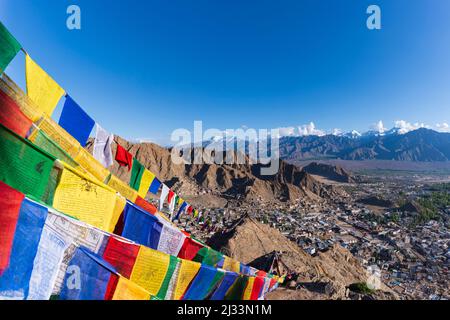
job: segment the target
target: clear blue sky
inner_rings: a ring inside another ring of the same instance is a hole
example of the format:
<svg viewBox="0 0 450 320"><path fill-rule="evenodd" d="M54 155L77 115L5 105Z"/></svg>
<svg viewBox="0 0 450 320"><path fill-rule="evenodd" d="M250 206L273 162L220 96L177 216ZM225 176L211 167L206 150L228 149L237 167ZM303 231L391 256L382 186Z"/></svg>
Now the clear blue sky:
<svg viewBox="0 0 450 320"><path fill-rule="evenodd" d="M307 1L259 0L142 0L112 1L78 0L0 0L0 18L35 60L49 72L88 113L106 129L128 138L146 138L165 142L174 128L192 128L194 120L203 120L206 127L223 129L240 127L267 128L295 126L313 121L321 129L365 130L373 123L382 119L389 128L397 120L434 124L450 121L450 1L446 0L311 0ZM366 9L369 4L378 4L382 10L382 31L369 31L366 27ZM78 4L82 11L82 31L69 31L66 27L66 10L69 4ZM19 55L7 72L23 85L23 56Z"/></svg>

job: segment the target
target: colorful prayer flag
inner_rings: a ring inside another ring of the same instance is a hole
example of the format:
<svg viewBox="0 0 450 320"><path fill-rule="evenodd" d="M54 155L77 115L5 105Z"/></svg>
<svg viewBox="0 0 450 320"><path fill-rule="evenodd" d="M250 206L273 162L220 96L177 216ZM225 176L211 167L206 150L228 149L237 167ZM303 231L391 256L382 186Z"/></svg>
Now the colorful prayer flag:
<svg viewBox="0 0 450 320"><path fill-rule="evenodd" d="M95 124L95 122L74 100L68 95L66 95L66 99L59 121L59 125L63 128L70 134L84 147Z"/></svg>
<svg viewBox="0 0 450 320"><path fill-rule="evenodd" d="M1 181L0 182L0 211L1 215L0 224L0 234L2 238L0 242L0 277L4 271L9 265L10 256L11 252L18 219L24 195Z"/></svg>
<svg viewBox="0 0 450 320"><path fill-rule="evenodd" d="M29 97L44 114L51 116L60 99L64 94L64 90L43 70L31 59L29 55L26 55L26 81L27 93Z"/></svg>
<svg viewBox="0 0 450 320"><path fill-rule="evenodd" d="M7 269L0 276L0 299L18 299L23 300L28 297L29 285L33 269L33 262L37 252L40 239L47 215L48 209L27 199L22 202L14 236L9 264Z"/></svg>
<svg viewBox="0 0 450 320"><path fill-rule="evenodd" d="M155 177L154 178L151 183L149 190L152 193L156 195L158 192L161 185L161 181Z"/></svg>
<svg viewBox="0 0 450 320"><path fill-rule="evenodd" d="M161 233L162 226L158 219L132 203L128 202L125 208L124 215L124 228L122 234L122 236L135 242L153 249L157 249Z"/></svg>
<svg viewBox="0 0 450 320"><path fill-rule="evenodd" d="M163 183L162 191L160 196L159 205L159 211L162 211L163 209L164 203L169 193L170 189L164 184Z"/></svg>
<svg viewBox="0 0 450 320"><path fill-rule="evenodd" d="M113 158L112 154L111 145L114 140L114 135L110 134L105 130L97 123L96 126L96 131L93 149L93 154L94 158L100 162L105 168L107 168L113 165Z"/></svg>
<svg viewBox="0 0 450 320"><path fill-rule="evenodd" d="M192 281L197 274L202 264L186 260L182 260L174 294L174 300L180 300L186 291Z"/></svg>
<svg viewBox="0 0 450 320"><path fill-rule="evenodd" d="M65 300L105 300L105 298L113 295L109 292L108 287L110 281L117 283L118 277L114 268L105 261L88 250L80 247L76 249L76 251L67 268L63 286L60 295L60 299Z"/></svg>
<svg viewBox="0 0 450 320"><path fill-rule="evenodd" d="M117 147L115 159L119 164L119 166L128 166L128 171L130 171L133 165L133 159L132 155L121 146L118 144L117 143Z"/></svg>
<svg viewBox="0 0 450 320"><path fill-rule="evenodd" d="M239 276L237 273L231 272L225 272L225 274L222 281L219 285L215 290L210 299L213 300L224 300L225 296L228 291L234 284Z"/></svg>
<svg viewBox="0 0 450 320"><path fill-rule="evenodd" d="M13 59L17 54L21 48L21 46L18 42L0 21L0 75L4 72L6 68Z"/></svg>
<svg viewBox="0 0 450 320"><path fill-rule="evenodd" d="M148 291L153 295L157 295L162 286L169 268L170 260L170 256L164 253L142 246L141 245L130 279L134 282Z"/></svg>
<svg viewBox="0 0 450 320"><path fill-rule="evenodd" d="M195 277L187 290L183 296L182 300L202 300L206 299L208 295L210 295L217 285L222 279L224 275L224 272L206 265L202 265L198 273Z"/></svg>
<svg viewBox="0 0 450 320"><path fill-rule="evenodd" d="M30 129L32 125L32 121L25 116L18 106L15 101L2 90L0 90L0 123L14 132L21 137L25 138Z"/></svg>
<svg viewBox="0 0 450 320"><path fill-rule="evenodd" d="M140 246L134 243L126 241L125 239L120 239L116 237L110 236L103 255L103 259L112 265L118 272L120 274L127 278L130 278L137 257L139 252Z"/></svg>
<svg viewBox="0 0 450 320"><path fill-rule="evenodd" d="M0 162L0 180L4 182L13 188L25 194L31 195L38 199L50 204L52 199L48 199L48 193L51 192L50 175L54 164L55 158L14 133L10 130L0 124L0 152L2 159Z"/></svg>

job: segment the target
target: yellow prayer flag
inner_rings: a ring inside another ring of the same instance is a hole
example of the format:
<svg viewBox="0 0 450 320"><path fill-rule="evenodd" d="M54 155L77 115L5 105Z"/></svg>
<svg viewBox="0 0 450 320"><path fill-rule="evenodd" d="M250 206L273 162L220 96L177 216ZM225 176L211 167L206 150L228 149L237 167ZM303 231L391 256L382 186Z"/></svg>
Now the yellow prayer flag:
<svg viewBox="0 0 450 320"><path fill-rule="evenodd" d="M53 204L54 208L102 230L106 230L110 227L116 205L117 193L105 185L103 186L88 178L89 177L65 164L60 179L55 192Z"/></svg>
<svg viewBox="0 0 450 320"><path fill-rule="evenodd" d="M108 230L105 230L108 232L113 233L116 225L126 205L126 199L122 196L117 194L116 198L116 202L112 218L111 219L110 224Z"/></svg>
<svg viewBox="0 0 450 320"><path fill-rule="evenodd" d="M94 176L101 182L105 182L110 173L109 172L108 170L85 149L80 147L78 155L73 159L78 163L86 170Z"/></svg>
<svg viewBox="0 0 450 320"><path fill-rule="evenodd" d="M224 259L224 261L222 269L229 271L232 271L232 259L227 256L225 256Z"/></svg>
<svg viewBox="0 0 450 320"><path fill-rule="evenodd" d="M246 288L243 295L243 300L250 300L253 289L255 277L249 277L248 280Z"/></svg>
<svg viewBox="0 0 450 320"><path fill-rule="evenodd" d="M149 292L135 283L123 277L120 277L117 284L112 300L150 300L151 296Z"/></svg>
<svg viewBox="0 0 450 320"><path fill-rule="evenodd" d="M69 134L50 118L45 116L37 125L40 130L41 130L62 148L66 152L75 160L79 153L81 148L81 146L78 141Z"/></svg>
<svg viewBox="0 0 450 320"><path fill-rule="evenodd" d="M191 282L197 274L201 266L201 263L186 260L182 260L176 285L174 295L174 300L180 300L183 295L187 289Z"/></svg>
<svg viewBox="0 0 450 320"><path fill-rule="evenodd" d="M240 262L235 260L232 260L231 265L231 271L238 273L240 273Z"/></svg>
<svg viewBox="0 0 450 320"><path fill-rule="evenodd" d="M138 193L141 198L145 198L149 190L151 184L155 178L155 175L149 171L150 170L145 169L142 175L142 176L139 188Z"/></svg>
<svg viewBox="0 0 450 320"><path fill-rule="evenodd" d="M134 282L148 291L153 295L157 295L165 278L170 262L170 256L164 253L142 246L141 245L130 279Z"/></svg>
<svg viewBox="0 0 450 320"><path fill-rule="evenodd" d="M130 201L134 203L137 199L138 195L137 191L133 189L128 185L124 182L115 176L111 175L107 185L112 188L118 192L123 196Z"/></svg>
<svg viewBox="0 0 450 320"><path fill-rule="evenodd" d="M44 70L31 59L29 55L26 55L26 80L27 94L40 110L49 116L51 116L59 101L65 92Z"/></svg>

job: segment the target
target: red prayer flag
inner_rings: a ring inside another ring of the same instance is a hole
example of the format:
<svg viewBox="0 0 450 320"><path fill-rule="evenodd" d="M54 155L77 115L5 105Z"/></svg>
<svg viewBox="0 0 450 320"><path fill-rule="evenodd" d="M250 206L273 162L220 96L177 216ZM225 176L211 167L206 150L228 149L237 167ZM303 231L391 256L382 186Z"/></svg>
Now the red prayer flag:
<svg viewBox="0 0 450 320"><path fill-rule="evenodd" d="M158 211L156 207L144 199L142 197L138 196L135 202L135 204L149 213L153 215L155 215L157 212Z"/></svg>
<svg viewBox="0 0 450 320"><path fill-rule="evenodd" d="M169 193L167 199L168 203L170 204L172 199L175 195L175 193L171 190L169 190Z"/></svg>
<svg viewBox="0 0 450 320"><path fill-rule="evenodd" d="M193 208L193 207L189 205L187 209L187 214L190 215L192 214Z"/></svg>
<svg viewBox="0 0 450 320"><path fill-rule="evenodd" d="M115 274L111 274L106 290L104 298L104 300L112 300L116 289L119 278L119 276Z"/></svg>
<svg viewBox="0 0 450 320"><path fill-rule="evenodd" d="M264 286L264 277L259 277L259 276L254 279L254 282L251 294L250 300L258 300L260 293Z"/></svg>
<svg viewBox="0 0 450 320"><path fill-rule="evenodd" d="M123 276L129 279L131 275L139 250L139 245L123 241L113 236L111 236L108 241L103 255L103 259L108 262Z"/></svg>
<svg viewBox="0 0 450 320"><path fill-rule="evenodd" d="M30 129L32 125L32 121L23 114L19 107L13 99L0 89L0 123L20 136L25 138Z"/></svg>
<svg viewBox="0 0 450 320"><path fill-rule="evenodd" d="M121 146L118 143L117 145L117 149L115 159L118 162L120 166L128 166L128 171L130 171L132 167L133 163L133 159L132 155Z"/></svg>
<svg viewBox="0 0 450 320"><path fill-rule="evenodd" d="M22 202L25 195L19 192L0 181L0 253L0 276L8 266L15 232Z"/></svg>
<svg viewBox="0 0 450 320"><path fill-rule="evenodd" d="M178 255L179 258L188 260L192 261L197 254L197 253L200 249L204 247L204 246L199 243L196 242L190 238L186 238L180 251Z"/></svg>

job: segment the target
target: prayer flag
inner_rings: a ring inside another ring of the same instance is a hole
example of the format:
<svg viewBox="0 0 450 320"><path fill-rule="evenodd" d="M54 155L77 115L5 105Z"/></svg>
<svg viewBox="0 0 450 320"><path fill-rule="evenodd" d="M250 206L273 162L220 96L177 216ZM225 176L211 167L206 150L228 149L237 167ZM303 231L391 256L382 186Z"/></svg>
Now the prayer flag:
<svg viewBox="0 0 450 320"><path fill-rule="evenodd" d="M217 284L224 276L224 272L206 265L202 265L198 273L190 285L183 297L183 300L204 300L211 292L215 288Z"/></svg>
<svg viewBox="0 0 450 320"><path fill-rule="evenodd" d="M103 255L103 259L109 263L122 275L127 278L130 278L137 256L139 252L140 246L134 243L129 242L124 239L123 240L113 236L110 236Z"/></svg>
<svg viewBox="0 0 450 320"><path fill-rule="evenodd" d="M143 174L144 174L145 168L136 158L133 158L132 170L129 185L138 192L141 182Z"/></svg>
<svg viewBox="0 0 450 320"><path fill-rule="evenodd" d="M141 245L130 279L134 282L148 291L153 295L157 295L162 286L169 268L170 260L170 256L164 253L142 246Z"/></svg>
<svg viewBox="0 0 450 320"><path fill-rule="evenodd" d="M97 123L96 126L96 131L93 149L93 157L97 160L106 168L110 167L113 163L113 158L112 154L111 145L114 140L114 135L110 134L105 130Z"/></svg>
<svg viewBox="0 0 450 320"><path fill-rule="evenodd" d="M244 292L242 299L243 300L251 300L252 290L253 292L253 287L255 279L255 277L248 277L248 279Z"/></svg>
<svg viewBox="0 0 450 320"><path fill-rule="evenodd" d="M186 290L194 278L197 274L202 264L186 260L182 260L174 294L174 300L180 300L184 294Z"/></svg>
<svg viewBox="0 0 450 320"><path fill-rule="evenodd" d="M60 179L55 191L53 204L54 208L102 230L110 230L113 219L116 214L115 210L117 204L116 199L118 196L115 191L105 185L101 185L75 169L69 167L65 165L60 177Z"/></svg>
<svg viewBox="0 0 450 320"><path fill-rule="evenodd" d="M138 193L144 200L152 184L155 179L155 175L148 170L144 168L142 176L140 182L139 181Z"/></svg>
<svg viewBox="0 0 450 320"><path fill-rule="evenodd" d="M162 191L160 196L159 205L159 211L162 211L163 209L164 203L169 193L170 189L164 184L163 183Z"/></svg>
<svg viewBox="0 0 450 320"><path fill-rule="evenodd" d="M231 287L232 287L236 280L239 276L237 273L231 272L225 272L224 278L212 295L210 299L213 300L224 300L226 294Z"/></svg>
<svg viewBox="0 0 450 320"><path fill-rule="evenodd" d="M95 124L95 121L67 94L65 102L59 121L59 125L63 128L70 134L84 147Z"/></svg>
<svg viewBox="0 0 450 320"><path fill-rule="evenodd" d="M31 59L29 55L26 55L26 81L27 93L29 97L44 114L51 116L60 99L64 94L64 90L43 70Z"/></svg>
<svg viewBox="0 0 450 320"><path fill-rule="evenodd" d="M104 300L108 295L108 286L111 281L116 281L117 276L115 270L111 265L86 249L81 247L76 249L75 253L69 264L65 275L64 284L61 291L60 299L65 300Z"/></svg>
<svg viewBox="0 0 450 320"><path fill-rule="evenodd" d="M117 176L111 174L108 181L107 185L118 192L128 200L134 203L136 201L137 201L138 196L137 191L133 189L128 185L120 179L116 177Z"/></svg>
<svg viewBox="0 0 450 320"><path fill-rule="evenodd" d="M20 137L2 125L0 123L0 152L2 160L0 162L0 180L4 182L13 188L25 194L31 195L38 199L51 204L51 199L47 199L47 193L50 186L49 181L55 158L35 146L30 142Z"/></svg>
<svg viewBox="0 0 450 320"><path fill-rule="evenodd" d="M32 121L25 116L18 106L15 101L2 90L0 90L0 123L14 132L21 137L25 138L30 129L32 125Z"/></svg>
<svg viewBox="0 0 450 320"><path fill-rule="evenodd" d="M242 300L246 287L247 287L248 277L240 275L239 275L233 284L229 289L225 295L224 300Z"/></svg>
<svg viewBox="0 0 450 320"><path fill-rule="evenodd" d="M149 190L152 193L156 195L158 192L161 185L161 181L155 177L154 178L151 183Z"/></svg>
<svg viewBox="0 0 450 320"><path fill-rule="evenodd" d="M117 143L117 147L115 159L119 164L121 166L128 166L128 171L130 171L133 165L133 159L132 155L121 146L118 144Z"/></svg>
<svg viewBox="0 0 450 320"><path fill-rule="evenodd" d="M169 192L168 200L169 204L169 209L170 217L172 217L175 208L177 196L176 195L171 189Z"/></svg>
<svg viewBox="0 0 450 320"><path fill-rule="evenodd" d="M0 277L0 298L5 299L18 299L22 300L28 298L29 284L33 268L33 264L37 251L41 235L47 215L47 208L33 202L25 198L21 207L13 242L9 266Z"/></svg>
<svg viewBox="0 0 450 320"><path fill-rule="evenodd" d="M4 73L3 72L19 51L21 49L21 45L18 42L0 21L0 74Z"/></svg>
<svg viewBox="0 0 450 320"><path fill-rule="evenodd" d="M14 236L19 216L21 205L24 198L23 194L0 181L0 233L1 237L0 246L0 276L2 276L3 272L9 265L10 256L12 248Z"/></svg>
<svg viewBox="0 0 450 320"><path fill-rule="evenodd" d="M173 221L179 220L181 214L185 211L187 207L187 203L183 200L183 201L179 209L177 214L174 218Z"/></svg>
<svg viewBox="0 0 450 320"><path fill-rule="evenodd" d="M170 257L170 262L164 280L161 285L160 289L157 294L156 297L163 300L172 298L171 297L172 291L177 278L179 269L180 261L177 257L172 256L168 256Z"/></svg>
<svg viewBox="0 0 450 320"><path fill-rule="evenodd" d="M153 205L144 199L139 196L138 196L135 202L135 204L149 213L153 215L155 215L157 212L157 208Z"/></svg>
<svg viewBox="0 0 450 320"><path fill-rule="evenodd" d="M162 224L162 228L161 235L159 241L157 250L177 257L184 243L186 236L177 228L173 226L168 222L164 220L159 220Z"/></svg>
<svg viewBox="0 0 450 320"><path fill-rule="evenodd" d="M128 202L125 208L124 215L124 228L122 234L122 236L139 244L155 249L158 247L159 240L161 233L162 226L158 219L132 203Z"/></svg>
<svg viewBox="0 0 450 320"><path fill-rule="evenodd" d="M259 276L255 277L253 286L250 298L250 300L259 300L262 295L264 286L264 277L260 277Z"/></svg>
<svg viewBox="0 0 450 320"><path fill-rule="evenodd" d="M115 288L114 294L111 300L131 300L135 301L142 300L150 300L150 293L135 283L123 277L119 277L119 279Z"/></svg>
<svg viewBox="0 0 450 320"><path fill-rule="evenodd" d="M198 251L204 247L203 245L187 237L184 242L182 247L178 255L179 258L189 260L193 260L196 255L197 255Z"/></svg>

